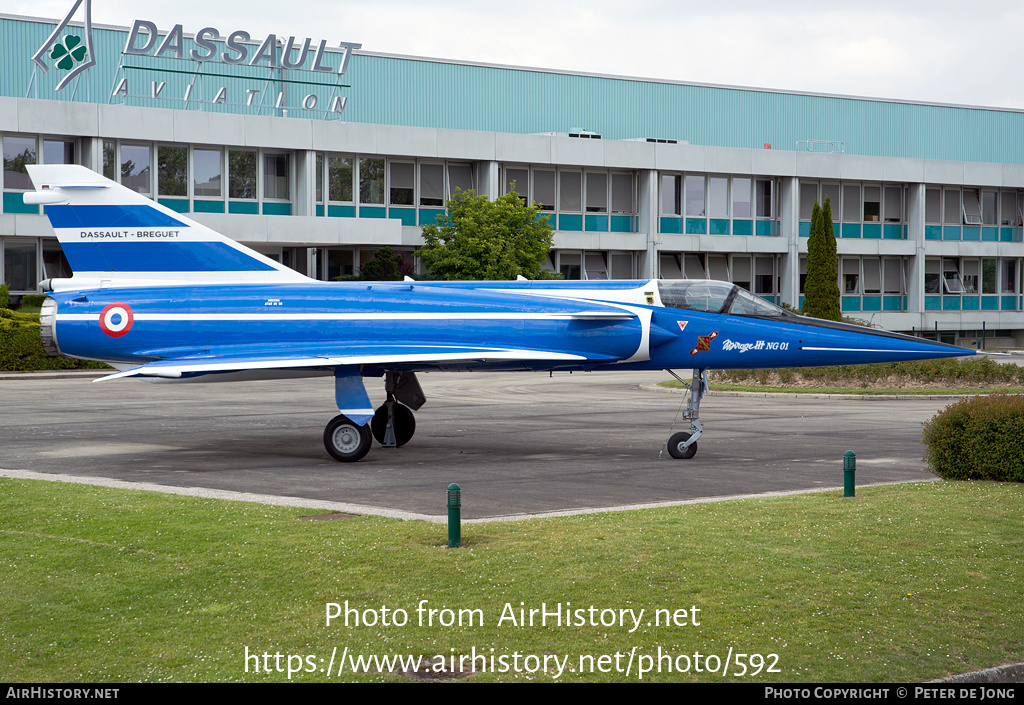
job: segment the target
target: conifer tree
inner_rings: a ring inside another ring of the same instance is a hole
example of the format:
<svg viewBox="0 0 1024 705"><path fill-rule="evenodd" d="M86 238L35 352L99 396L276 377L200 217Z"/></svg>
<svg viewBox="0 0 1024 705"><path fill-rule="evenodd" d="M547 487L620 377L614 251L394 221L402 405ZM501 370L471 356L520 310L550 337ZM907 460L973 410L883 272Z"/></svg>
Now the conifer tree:
<svg viewBox="0 0 1024 705"><path fill-rule="evenodd" d="M826 197L822 208L816 200L813 208L810 236L808 243L807 271L804 289L805 298L802 308L803 315L829 320L842 321L838 277L837 245L832 221L830 199Z"/></svg>

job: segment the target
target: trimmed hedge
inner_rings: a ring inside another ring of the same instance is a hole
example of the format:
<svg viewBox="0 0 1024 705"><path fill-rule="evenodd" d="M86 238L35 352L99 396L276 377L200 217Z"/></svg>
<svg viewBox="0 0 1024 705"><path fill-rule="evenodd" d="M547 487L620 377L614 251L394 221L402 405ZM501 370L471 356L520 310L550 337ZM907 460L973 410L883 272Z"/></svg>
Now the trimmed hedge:
<svg viewBox="0 0 1024 705"><path fill-rule="evenodd" d="M52 357L46 354L40 341L39 313L28 313L0 308L0 371L20 371L74 369L102 369L107 368L106 364L63 357Z"/></svg>
<svg viewBox="0 0 1024 705"><path fill-rule="evenodd" d="M1013 364L999 364L986 357L969 357L965 358L949 358L904 362L824 367L742 370L713 370L713 381L721 383L755 383L767 387L775 378L785 385L799 379L819 382L821 386L864 386L881 381L891 381L893 386L900 386L900 380L910 383L941 383L953 386L1024 386L1024 367Z"/></svg>
<svg viewBox="0 0 1024 705"><path fill-rule="evenodd" d="M987 480L1024 482L1024 395L995 394L997 395L966 398L947 407L924 425L925 460L936 475L947 480Z"/></svg>

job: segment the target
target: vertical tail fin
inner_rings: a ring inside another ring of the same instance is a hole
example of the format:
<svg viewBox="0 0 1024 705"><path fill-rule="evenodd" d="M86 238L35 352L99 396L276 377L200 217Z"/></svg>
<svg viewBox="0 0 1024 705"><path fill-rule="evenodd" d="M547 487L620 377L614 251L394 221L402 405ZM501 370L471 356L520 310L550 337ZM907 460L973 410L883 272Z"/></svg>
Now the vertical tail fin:
<svg viewBox="0 0 1024 705"><path fill-rule="evenodd" d="M25 203L42 204L73 272L72 280L57 280L65 285L56 288L80 287L103 284L117 286L230 282L235 283L260 283L305 281L307 277L82 166L76 165L35 165L26 167L37 191L25 193Z"/></svg>

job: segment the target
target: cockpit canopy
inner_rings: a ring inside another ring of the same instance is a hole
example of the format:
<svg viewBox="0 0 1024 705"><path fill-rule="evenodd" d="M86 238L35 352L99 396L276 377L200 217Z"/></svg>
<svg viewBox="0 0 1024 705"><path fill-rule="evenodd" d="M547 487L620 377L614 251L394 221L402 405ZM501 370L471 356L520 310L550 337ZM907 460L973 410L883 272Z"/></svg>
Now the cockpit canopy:
<svg viewBox="0 0 1024 705"><path fill-rule="evenodd" d="M767 317L781 317L789 315L787 311L767 301L732 283L712 280L658 280L658 284L661 301L664 306L672 308L744 316Z"/></svg>

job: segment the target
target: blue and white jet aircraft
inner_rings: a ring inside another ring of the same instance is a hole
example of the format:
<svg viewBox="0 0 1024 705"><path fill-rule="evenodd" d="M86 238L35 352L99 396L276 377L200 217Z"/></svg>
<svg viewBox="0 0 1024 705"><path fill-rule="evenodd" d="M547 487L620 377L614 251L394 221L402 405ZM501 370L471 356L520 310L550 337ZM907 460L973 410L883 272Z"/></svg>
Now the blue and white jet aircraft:
<svg viewBox="0 0 1024 705"><path fill-rule="evenodd" d="M674 433L667 444L673 458L692 458L703 430L698 415L708 369L811 366L898 361L967 355L974 352L909 336L798 316L773 305L730 283L708 280L438 282L324 282L312 280L80 165L27 166L36 191L24 195L25 203L43 205L74 274L68 279L51 279L41 316L41 336L49 353L107 362L120 370L96 381L125 377L228 380L318 374L333 375L340 414L328 423L323 435L327 451L339 461L357 461L366 455L374 437L387 448L405 445L416 431L413 412L426 402L415 373L439 370L662 370L693 369L688 408L689 432ZM387 401L374 411L362 378L384 376Z"/></svg>

